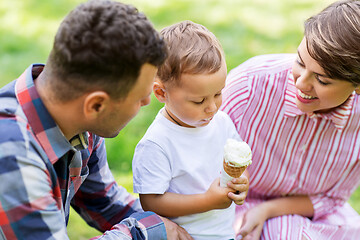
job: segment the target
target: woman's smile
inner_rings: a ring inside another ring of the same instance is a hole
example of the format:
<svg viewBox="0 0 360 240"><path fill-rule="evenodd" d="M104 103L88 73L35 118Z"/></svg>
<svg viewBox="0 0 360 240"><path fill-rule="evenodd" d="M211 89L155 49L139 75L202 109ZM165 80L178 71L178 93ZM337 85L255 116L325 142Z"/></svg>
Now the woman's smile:
<svg viewBox="0 0 360 240"><path fill-rule="evenodd" d="M308 95L304 93L300 90L298 88L297 94L296 92L296 96L300 102L301 101L303 103L309 103L313 102L313 101L318 99L319 98Z"/></svg>

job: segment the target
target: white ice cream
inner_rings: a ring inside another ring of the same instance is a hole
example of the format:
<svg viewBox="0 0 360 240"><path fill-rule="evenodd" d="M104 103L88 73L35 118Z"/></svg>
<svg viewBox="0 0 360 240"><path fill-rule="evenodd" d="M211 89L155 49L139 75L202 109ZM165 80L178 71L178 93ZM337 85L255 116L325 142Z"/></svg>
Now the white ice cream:
<svg viewBox="0 0 360 240"><path fill-rule="evenodd" d="M250 165L252 162L252 154L251 149L247 143L242 141L237 141L233 139L227 139L227 141L224 147L224 156L225 162L230 162L232 165L241 167Z"/></svg>

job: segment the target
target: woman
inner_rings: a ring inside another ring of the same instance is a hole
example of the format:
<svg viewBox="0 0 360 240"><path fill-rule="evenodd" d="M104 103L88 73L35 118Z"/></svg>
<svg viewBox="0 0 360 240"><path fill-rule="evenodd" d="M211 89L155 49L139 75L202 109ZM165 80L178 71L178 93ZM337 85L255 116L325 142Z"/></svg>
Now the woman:
<svg viewBox="0 0 360 240"><path fill-rule="evenodd" d="M253 153L253 164L248 167L250 175L250 188L245 205L237 206L237 223L238 239L334 239L357 239L360 235L360 216L346 202L360 184L360 91L360 1L337 1L305 22L305 36L299 46L297 55L287 54L260 56L250 59L230 72L227 79L227 85L223 93L223 101L222 109L229 114L236 126L241 138L251 146Z"/></svg>

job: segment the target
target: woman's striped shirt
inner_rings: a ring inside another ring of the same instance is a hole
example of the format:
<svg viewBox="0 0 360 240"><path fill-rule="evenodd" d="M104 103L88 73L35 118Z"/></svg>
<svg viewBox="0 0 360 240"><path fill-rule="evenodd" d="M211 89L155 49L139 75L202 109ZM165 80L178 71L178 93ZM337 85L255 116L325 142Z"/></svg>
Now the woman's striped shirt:
<svg viewBox="0 0 360 240"><path fill-rule="evenodd" d="M253 153L253 163L248 168L250 175L250 188L246 204L238 208L239 217L247 208L264 200L283 196L303 194L309 195L314 207L314 215L312 220L298 216L285 216L271 219L265 224L262 237L266 239L279 239L279 231L285 239L293 234L298 237L303 235L311 239L329 239L329 236L339 236L333 239L352 239L360 235L360 217L346 202L350 196L360 184L360 99L354 92L345 103L327 114L304 113L299 110L295 103L295 88L291 68L296 56L292 54L276 54L254 57L231 71L228 76L226 86L223 92L223 101L222 110L228 113L235 124L241 138L251 146Z"/></svg>

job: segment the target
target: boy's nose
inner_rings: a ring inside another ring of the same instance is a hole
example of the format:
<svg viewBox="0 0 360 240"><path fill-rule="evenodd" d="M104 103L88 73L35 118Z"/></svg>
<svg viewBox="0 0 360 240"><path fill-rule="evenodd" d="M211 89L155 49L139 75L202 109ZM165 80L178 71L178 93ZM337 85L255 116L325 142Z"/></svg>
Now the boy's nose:
<svg viewBox="0 0 360 240"><path fill-rule="evenodd" d="M205 110L207 113L211 113L217 111L217 106L215 102L216 101L212 101L207 107Z"/></svg>

